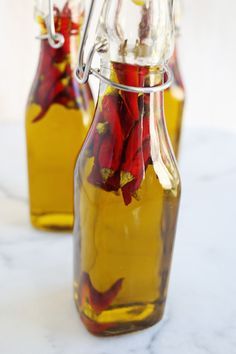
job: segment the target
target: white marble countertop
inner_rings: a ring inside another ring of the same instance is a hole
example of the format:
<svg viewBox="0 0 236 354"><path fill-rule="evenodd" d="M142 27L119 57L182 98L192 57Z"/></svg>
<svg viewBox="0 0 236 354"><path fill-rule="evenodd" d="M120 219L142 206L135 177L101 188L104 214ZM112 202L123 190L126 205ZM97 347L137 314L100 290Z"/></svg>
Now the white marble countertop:
<svg viewBox="0 0 236 354"><path fill-rule="evenodd" d="M74 305L72 295L72 238L70 234L42 233L30 228L28 217L24 131L23 125L13 123L0 123L0 354L191 354L236 354L236 283L235 278L236 256L236 194L235 190L236 174L236 137L233 133L202 129L186 129L184 134L181 165L183 188L182 200L171 279L166 317L162 324L139 333L113 338L96 338L89 334L81 324Z"/></svg>

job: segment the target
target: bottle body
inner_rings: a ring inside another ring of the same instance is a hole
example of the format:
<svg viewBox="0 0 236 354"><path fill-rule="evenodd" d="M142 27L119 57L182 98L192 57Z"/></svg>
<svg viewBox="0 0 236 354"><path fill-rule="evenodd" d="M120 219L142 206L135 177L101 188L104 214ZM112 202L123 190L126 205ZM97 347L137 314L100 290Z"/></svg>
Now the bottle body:
<svg viewBox="0 0 236 354"><path fill-rule="evenodd" d="M184 105L185 99L185 92L184 87L179 68L177 52L176 48L169 63L172 70L174 79L173 83L170 88L165 91L165 113L167 126L169 134L174 151L176 157L178 157L179 153L180 142L181 136L183 116Z"/></svg>
<svg viewBox="0 0 236 354"><path fill-rule="evenodd" d="M64 36L65 42L61 48L57 49L52 48L46 39L41 42L41 46L39 63L28 101L26 112L26 129L28 164L30 211L32 224L36 227L46 229L71 229L73 225L73 172L76 159L90 126L93 112L93 100L89 85L81 86L74 80L73 73L77 54L81 17L76 23L72 21L72 14L67 1L63 9L54 8L56 15L55 19L56 27ZM45 27L44 18L37 17L43 33Z"/></svg>
<svg viewBox="0 0 236 354"><path fill-rule="evenodd" d="M106 84L101 90L93 123L78 160L75 172L75 196L74 263L75 285L74 289L75 301L82 320L90 332L99 335L111 335L129 332L148 327L161 320L164 310L177 218L180 193L180 180L166 132L163 112L162 93L142 94L120 91ZM113 62L110 77L113 81L134 86L159 84L160 76L157 69Z"/></svg>

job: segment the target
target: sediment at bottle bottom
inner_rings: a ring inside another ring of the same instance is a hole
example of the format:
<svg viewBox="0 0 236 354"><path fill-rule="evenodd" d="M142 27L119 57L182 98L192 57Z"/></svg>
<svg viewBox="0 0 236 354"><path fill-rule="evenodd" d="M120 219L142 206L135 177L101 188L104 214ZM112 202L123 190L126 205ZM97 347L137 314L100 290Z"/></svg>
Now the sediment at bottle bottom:
<svg viewBox="0 0 236 354"><path fill-rule="evenodd" d="M113 306L106 310L96 314L91 308L89 304L81 309L79 305L76 291L75 289L74 297L75 303L81 320L89 332L97 336L112 336L125 334L145 329L150 327L158 323L160 323L163 318L165 305L165 301L157 301L150 303L138 303L119 306Z"/></svg>

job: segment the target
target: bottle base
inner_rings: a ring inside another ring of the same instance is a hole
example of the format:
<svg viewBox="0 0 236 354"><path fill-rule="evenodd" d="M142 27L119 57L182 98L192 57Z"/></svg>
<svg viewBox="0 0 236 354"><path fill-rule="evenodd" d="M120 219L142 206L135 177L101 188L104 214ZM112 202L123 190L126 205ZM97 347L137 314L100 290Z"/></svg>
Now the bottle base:
<svg viewBox="0 0 236 354"><path fill-rule="evenodd" d="M38 229L48 231L71 231L73 228L74 218L73 214L67 213L69 214L59 213L50 213L52 214L47 213L49 214L35 215L31 215L31 222L32 226Z"/></svg>
<svg viewBox="0 0 236 354"><path fill-rule="evenodd" d="M104 311L99 314L90 313L91 308L84 308L82 312L77 303L75 297L75 302L80 315L81 320L89 332L94 335L103 337L121 335L146 329L161 322L163 318L164 308L164 304L153 303L143 304L136 304L132 305L113 308L109 310Z"/></svg>

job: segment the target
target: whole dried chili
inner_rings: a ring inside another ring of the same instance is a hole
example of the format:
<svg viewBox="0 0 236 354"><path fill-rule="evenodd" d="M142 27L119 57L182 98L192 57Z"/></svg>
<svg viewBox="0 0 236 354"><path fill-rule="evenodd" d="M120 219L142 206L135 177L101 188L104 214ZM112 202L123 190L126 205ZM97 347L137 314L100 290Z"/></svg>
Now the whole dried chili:
<svg viewBox="0 0 236 354"><path fill-rule="evenodd" d="M79 301L79 305L82 307L87 303L91 306L94 311L98 314L105 310L109 308L109 307L112 303L121 289L123 281L123 279L122 278L117 280L108 290L104 292L100 292L95 289L91 281L90 277L88 273L84 272L81 277L79 293L80 294Z"/></svg>
<svg viewBox="0 0 236 354"><path fill-rule="evenodd" d="M123 84L130 86L135 86L135 87L139 86L139 75L138 66L133 65L129 65L121 63L113 63L113 66L115 71L117 75L117 77L120 83ZM123 99L124 105L126 109L126 114L131 118L132 124L139 119L139 115L140 115L139 111L138 100L138 95L139 94L126 91L121 91L121 95Z"/></svg>
<svg viewBox="0 0 236 354"><path fill-rule="evenodd" d="M94 165L90 176L89 177L89 181L96 185L98 185L106 190L110 190L109 185L113 185L112 189L116 190L120 187L114 185L116 179L112 178L119 168L121 162L123 143L124 139L121 124L119 108L120 103L120 99L119 95L108 95L103 98L101 113L97 122L93 143Z"/></svg>
<svg viewBox="0 0 236 354"><path fill-rule="evenodd" d="M122 287L123 279L118 279L108 290L104 292L100 292L95 289L88 273L84 272L81 277L79 289L78 293L79 295L79 306L82 308L87 305L91 306L92 309L99 315L103 311L107 310L111 306L117 295L120 291ZM91 332L98 335L106 330L111 329L109 328L115 327L116 323L99 323L91 319L81 312L81 319L89 330Z"/></svg>
<svg viewBox="0 0 236 354"><path fill-rule="evenodd" d="M41 52L41 58L37 73L39 79L36 88L33 89L34 94L31 98L31 103L36 103L42 108L38 115L34 118L33 122L40 121L47 112L50 106L54 103L60 104L69 109L74 108L80 108L84 109L88 108L88 103L91 98L90 89L89 91L85 85L86 93L85 98L80 93L80 87L73 77L73 72L70 55L71 49L71 36L78 35L82 22L83 12L76 23L72 18L72 13L68 0L61 11L54 5L54 19L56 31L62 34L65 40L64 44L61 48L57 49L52 48L46 40L42 41ZM39 22L43 33L46 33L46 26L43 18L39 18ZM76 99L81 96L81 100Z"/></svg>
<svg viewBox="0 0 236 354"><path fill-rule="evenodd" d="M102 108L103 116L105 121L108 126L107 133L104 138L100 147L98 159L101 170L103 176L104 182L116 172L119 168L122 154L123 136L119 111L117 111L117 107L119 107L119 96L114 95L110 95L104 97L102 104Z"/></svg>
<svg viewBox="0 0 236 354"><path fill-rule="evenodd" d="M137 200L137 191L140 187L147 167L148 162L150 159L150 148L149 121L148 117L143 116L143 119L138 121L135 126L130 135L125 151L125 157L123 162L121 166L121 188L125 203L127 206L131 201L133 195ZM138 144L137 145L137 141L142 143Z"/></svg>

